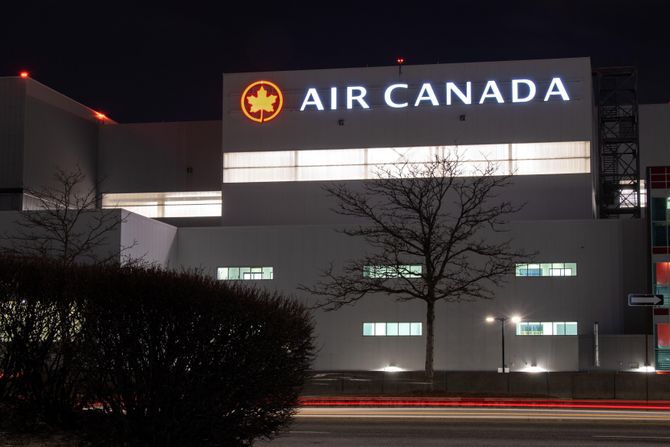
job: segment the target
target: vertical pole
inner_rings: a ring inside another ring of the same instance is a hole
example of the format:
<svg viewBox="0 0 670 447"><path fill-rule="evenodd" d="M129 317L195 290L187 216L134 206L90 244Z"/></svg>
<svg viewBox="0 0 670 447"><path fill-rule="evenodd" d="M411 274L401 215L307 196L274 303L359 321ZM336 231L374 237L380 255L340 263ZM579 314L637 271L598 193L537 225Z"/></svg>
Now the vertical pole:
<svg viewBox="0 0 670 447"><path fill-rule="evenodd" d="M502 372L504 375L505 371L505 343L504 330L505 318L500 318L501 326L501 346L502 356L501 360L502 366Z"/></svg>
<svg viewBox="0 0 670 447"><path fill-rule="evenodd" d="M599 346L599 331L598 322L594 322L593 330L594 340L594 365L595 369L600 367Z"/></svg>

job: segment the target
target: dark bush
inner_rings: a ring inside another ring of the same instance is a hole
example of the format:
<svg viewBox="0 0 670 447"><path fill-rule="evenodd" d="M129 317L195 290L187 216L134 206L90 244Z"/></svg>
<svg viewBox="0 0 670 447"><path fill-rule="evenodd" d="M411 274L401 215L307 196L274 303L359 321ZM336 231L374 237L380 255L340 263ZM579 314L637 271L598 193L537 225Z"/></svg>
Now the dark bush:
<svg viewBox="0 0 670 447"><path fill-rule="evenodd" d="M69 268L47 261L33 261L0 257L0 400L7 415L1 419L15 427L24 426L28 428L39 424L71 426L82 403L79 394L81 387L81 348L83 340L80 329L81 315L81 303L77 301L69 288Z"/></svg>
<svg viewBox="0 0 670 447"><path fill-rule="evenodd" d="M306 311L302 306L262 291L223 284L201 276L151 269L107 267L73 267L65 274L49 263L54 271L44 277L41 262L24 271L26 261L1 261L0 268L1 299L5 304L23 300L52 302L42 287L56 281L51 290L63 290L69 309L76 309L76 342L69 343L76 351L69 376L78 394L69 411L87 415L87 421L96 420L97 427L110 428L110 444L170 446L195 445L249 445L256 437L270 437L289 422L312 355L312 328ZM3 348L0 359L5 374L0 384L13 391L6 395L26 397L9 376L22 377L29 366L7 368L10 349ZM16 319L8 306L10 317L0 322L0 333ZM78 412L82 403L95 404L101 411ZM24 282L33 282L33 287L21 288ZM1 345L11 347L11 341Z"/></svg>

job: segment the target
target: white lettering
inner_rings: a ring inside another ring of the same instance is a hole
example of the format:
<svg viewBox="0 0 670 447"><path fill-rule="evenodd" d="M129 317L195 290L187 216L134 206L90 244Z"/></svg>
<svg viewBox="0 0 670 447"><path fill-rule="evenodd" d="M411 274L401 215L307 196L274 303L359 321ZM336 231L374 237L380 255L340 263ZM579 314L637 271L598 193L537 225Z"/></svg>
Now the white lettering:
<svg viewBox="0 0 670 447"><path fill-rule="evenodd" d="M353 109L353 102L356 101L361 107L365 109L369 109L369 105L367 103L364 99L367 93L366 88L361 86L351 86L347 88L347 109ZM354 94L355 90L358 94Z"/></svg>
<svg viewBox="0 0 670 447"><path fill-rule="evenodd" d="M497 85L495 81L488 81L480 99L479 104L484 104L485 100L491 98L495 98L498 103L504 103L504 100Z"/></svg>
<svg viewBox="0 0 670 447"><path fill-rule="evenodd" d="M549 100L550 96L557 95L561 96L562 100L566 101L570 100L566 90L560 78L555 77L557 78L553 78L551 82L547 92L544 98L545 102Z"/></svg>
<svg viewBox="0 0 670 447"><path fill-rule="evenodd" d="M535 97L536 93L536 87L534 82L528 79L512 79L512 103L518 103L529 102ZM525 84L528 88L528 94L523 98L519 96L519 84Z"/></svg>
<svg viewBox="0 0 670 447"><path fill-rule="evenodd" d="M471 82L466 82L466 92L465 94L457 87L455 83L451 82L446 82L446 105L452 105L452 92L456 94L463 103L468 105L472 103L472 99Z"/></svg>
<svg viewBox="0 0 670 447"><path fill-rule="evenodd" d="M395 89L402 88L407 89L409 84L393 84L386 88L384 95L384 99L387 105L393 108L403 108L408 106L408 102L398 103L394 102L392 98L392 94Z"/></svg>
<svg viewBox="0 0 670 447"><path fill-rule="evenodd" d="M439 103L432 87L429 83L423 83L420 91L416 99L414 106L417 107L421 102L426 100L430 101L433 106L438 106Z"/></svg>
<svg viewBox="0 0 670 447"><path fill-rule="evenodd" d="M317 88L309 88L299 111L304 111L307 106L315 106L318 110L323 111L324 109L323 105L316 89Z"/></svg>
<svg viewBox="0 0 670 447"><path fill-rule="evenodd" d="M330 109L333 110L337 110L337 87L331 87L330 92Z"/></svg>

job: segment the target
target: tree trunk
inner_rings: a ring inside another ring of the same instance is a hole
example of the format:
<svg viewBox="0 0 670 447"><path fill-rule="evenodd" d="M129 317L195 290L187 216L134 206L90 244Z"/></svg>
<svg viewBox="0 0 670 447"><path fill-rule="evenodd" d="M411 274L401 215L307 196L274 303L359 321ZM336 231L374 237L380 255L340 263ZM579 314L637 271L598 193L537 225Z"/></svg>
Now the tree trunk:
<svg viewBox="0 0 670 447"><path fill-rule="evenodd" d="M427 301L426 320L426 342L425 365L425 370L426 380L430 382L432 386L434 375L434 329L435 307L435 302L431 300Z"/></svg>

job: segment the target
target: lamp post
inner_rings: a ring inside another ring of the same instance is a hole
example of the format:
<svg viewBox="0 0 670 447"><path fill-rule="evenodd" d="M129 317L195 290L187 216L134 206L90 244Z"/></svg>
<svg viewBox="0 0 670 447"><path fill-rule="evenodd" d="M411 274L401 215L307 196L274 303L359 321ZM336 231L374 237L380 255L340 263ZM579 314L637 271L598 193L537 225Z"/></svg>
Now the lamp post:
<svg viewBox="0 0 670 447"><path fill-rule="evenodd" d="M507 320L511 320L514 323L519 323L522 319L518 316L514 316L510 317L502 316L492 317L494 316L489 316L485 318L487 323L492 323L498 320L501 324L501 364L502 368L500 372L505 373L506 371L505 356L505 324Z"/></svg>

